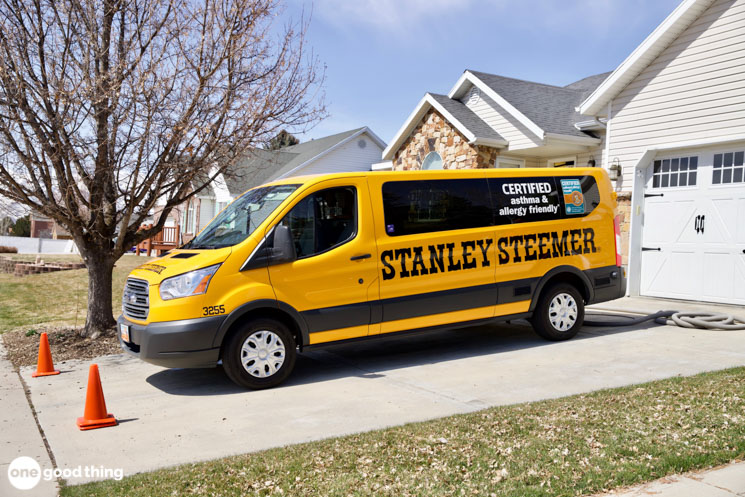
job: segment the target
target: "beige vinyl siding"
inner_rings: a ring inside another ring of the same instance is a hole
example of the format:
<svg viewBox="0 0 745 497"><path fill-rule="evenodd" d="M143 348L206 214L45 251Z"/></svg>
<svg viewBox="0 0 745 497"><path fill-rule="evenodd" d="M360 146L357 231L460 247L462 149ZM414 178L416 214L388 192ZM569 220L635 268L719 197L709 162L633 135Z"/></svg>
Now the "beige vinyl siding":
<svg viewBox="0 0 745 497"><path fill-rule="evenodd" d="M364 134L352 139L346 143L313 161L309 164L291 173L292 176L327 173L362 171L367 171L371 170L371 165L380 161L383 149L378 146L368 135ZM361 140L364 140L366 144L364 148L360 148L357 143Z"/></svg>
<svg viewBox="0 0 745 497"><path fill-rule="evenodd" d="M604 150L605 146L603 142L599 146L592 148L586 152L581 152L577 154L577 166L583 167L588 165L587 164L591 158L595 160L595 167L604 167Z"/></svg>
<svg viewBox="0 0 745 497"><path fill-rule="evenodd" d="M647 147L689 140L696 140L733 135L745 129L745 26L745 0L717 0L636 77L612 102L611 132L609 160L619 159L624 169L623 190L630 190L633 178L633 168Z"/></svg>
<svg viewBox="0 0 745 497"><path fill-rule="evenodd" d="M534 157L515 156L507 153L503 153L498 157L503 157L509 159L521 161L524 161L524 166L522 166L526 168L545 167L545 159Z"/></svg>
<svg viewBox="0 0 745 497"><path fill-rule="evenodd" d="M541 146L541 140L532 132L489 97L482 92L476 101L469 100L467 96L463 98L463 103L468 107L493 129L499 133L503 138L509 142L508 150L516 150Z"/></svg>
<svg viewBox="0 0 745 497"><path fill-rule="evenodd" d="M545 159L534 157L526 157L525 160L525 167L527 168L542 167L546 167L546 163Z"/></svg>

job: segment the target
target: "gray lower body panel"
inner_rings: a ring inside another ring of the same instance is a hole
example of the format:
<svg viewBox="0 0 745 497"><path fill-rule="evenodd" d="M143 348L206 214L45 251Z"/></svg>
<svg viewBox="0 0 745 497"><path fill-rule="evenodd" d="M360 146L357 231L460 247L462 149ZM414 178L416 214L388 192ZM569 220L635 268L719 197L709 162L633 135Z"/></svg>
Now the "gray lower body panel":
<svg viewBox="0 0 745 497"><path fill-rule="evenodd" d="M170 368L197 368L214 367L219 359L220 348L211 346L218 330L225 319L225 316L210 317L186 320L152 323L145 325L136 324L120 315L117 330L121 347L127 352L147 362L157 365ZM120 330L122 324L129 326L130 334L130 342L122 341Z"/></svg>
<svg viewBox="0 0 745 497"><path fill-rule="evenodd" d="M626 291L626 281L623 268L618 266L607 266L583 271L593 285L593 292L594 296L588 304L598 303L612 300L620 298L624 296Z"/></svg>

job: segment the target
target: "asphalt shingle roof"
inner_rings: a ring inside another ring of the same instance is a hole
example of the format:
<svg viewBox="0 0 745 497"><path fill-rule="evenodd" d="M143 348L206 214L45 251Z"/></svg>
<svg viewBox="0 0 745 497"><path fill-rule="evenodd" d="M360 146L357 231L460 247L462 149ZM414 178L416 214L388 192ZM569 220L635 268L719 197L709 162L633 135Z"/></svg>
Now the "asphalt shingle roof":
<svg viewBox="0 0 745 497"><path fill-rule="evenodd" d="M484 138L501 140L505 140L501 135L488 125L471 110L458 100L452 99L445 95L435 94L428 94L433 97L447 111L456 119L460 122L478 138Z"/></svg>
<svg viewBox="0 0 745 497"><path fill-rule="evenodd" d="M584 100L584 96L590 93L607 77L607 73L588 77L566 86L562 87L532 82L475 71L469 71L546 132L581 137L593 136L575 128L573 124L587 118L575 112L575 108Z"/></svg>
<svg viewBox="0 0 745 497"><path fill-rule="evenodd" d="M240 160L224 175L227 188L232 196L236 196L255 186L277 179L356 133L364 128L355 129L276 150L255 149L248 153Z"/></svg>
<svg viewBox="0 0 745 497"><path fill-rule="evenodd" d="M272 151L260 149L254 149L248 153L225 172L223 176L228 190L232 196L237 196L249 189L269 181L284 166L296 158L297 154L283 152L285 149Z"/></svg>

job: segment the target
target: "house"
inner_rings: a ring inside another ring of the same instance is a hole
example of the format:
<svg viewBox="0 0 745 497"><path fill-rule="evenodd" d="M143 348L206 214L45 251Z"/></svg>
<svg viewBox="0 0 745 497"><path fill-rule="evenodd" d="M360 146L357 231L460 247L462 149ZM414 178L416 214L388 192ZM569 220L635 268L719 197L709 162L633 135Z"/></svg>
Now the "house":
<svg viewBox="0 0 745 497"><path fill-rule="evenodd" d="M684 0L613 72L585 78L564 87L552 86L466 70L447 95L426 94L381 156L397 170L478 167L538 167L585 165L608 168L618 195L623 219L624 263L628 264L629 294L745 305L745 78L745 0Z"/></svg>
<svg viewBox="0 0 745 497"><path fill-rule="evenodd" d="M35 238L63 239L68 240L72 239L72 235L55 221L34 211L30 213L31 232L30 237Z"/></svg>
<svg viewBox="0 0 745 497"><path fill-rule="evenodd" d="M379 161L386 144L366 126L337 134L274 150L255 149L224 174L218 175L216 179L201 192L184 205L172 211L165 226L181 226L182 241L186 242L208 224L211 219L230 202L249 189L267 182L288 177L314 174L356 171L370 171L372 164Z"/></svg>

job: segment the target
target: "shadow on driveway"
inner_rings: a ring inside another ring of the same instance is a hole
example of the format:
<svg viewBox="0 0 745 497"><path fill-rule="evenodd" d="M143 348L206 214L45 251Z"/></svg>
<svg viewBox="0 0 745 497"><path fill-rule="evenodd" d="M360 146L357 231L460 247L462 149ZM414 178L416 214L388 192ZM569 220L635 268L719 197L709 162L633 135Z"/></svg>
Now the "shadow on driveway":
<svg viewBox="0 0 745 497"><path fill-rule="evenodd" d="M544 340L535 334L527 321L519 320L511 323L475 326L453 330L441 330L390 336L383 338L344 343L317 349L310 349L298 355L294 372L279 388L329 381L347 377L353 377L373 379L385 376L385 371L496 354L518 350L550 346L556 343ZM167 394L185 396L213 396L246 393L245 389L237 386L223 373L222 366L208 369L165 369L148 377L146 381ZM583 327L573 340L583 340L650 327L648 323L631 327Z"/></svg>

